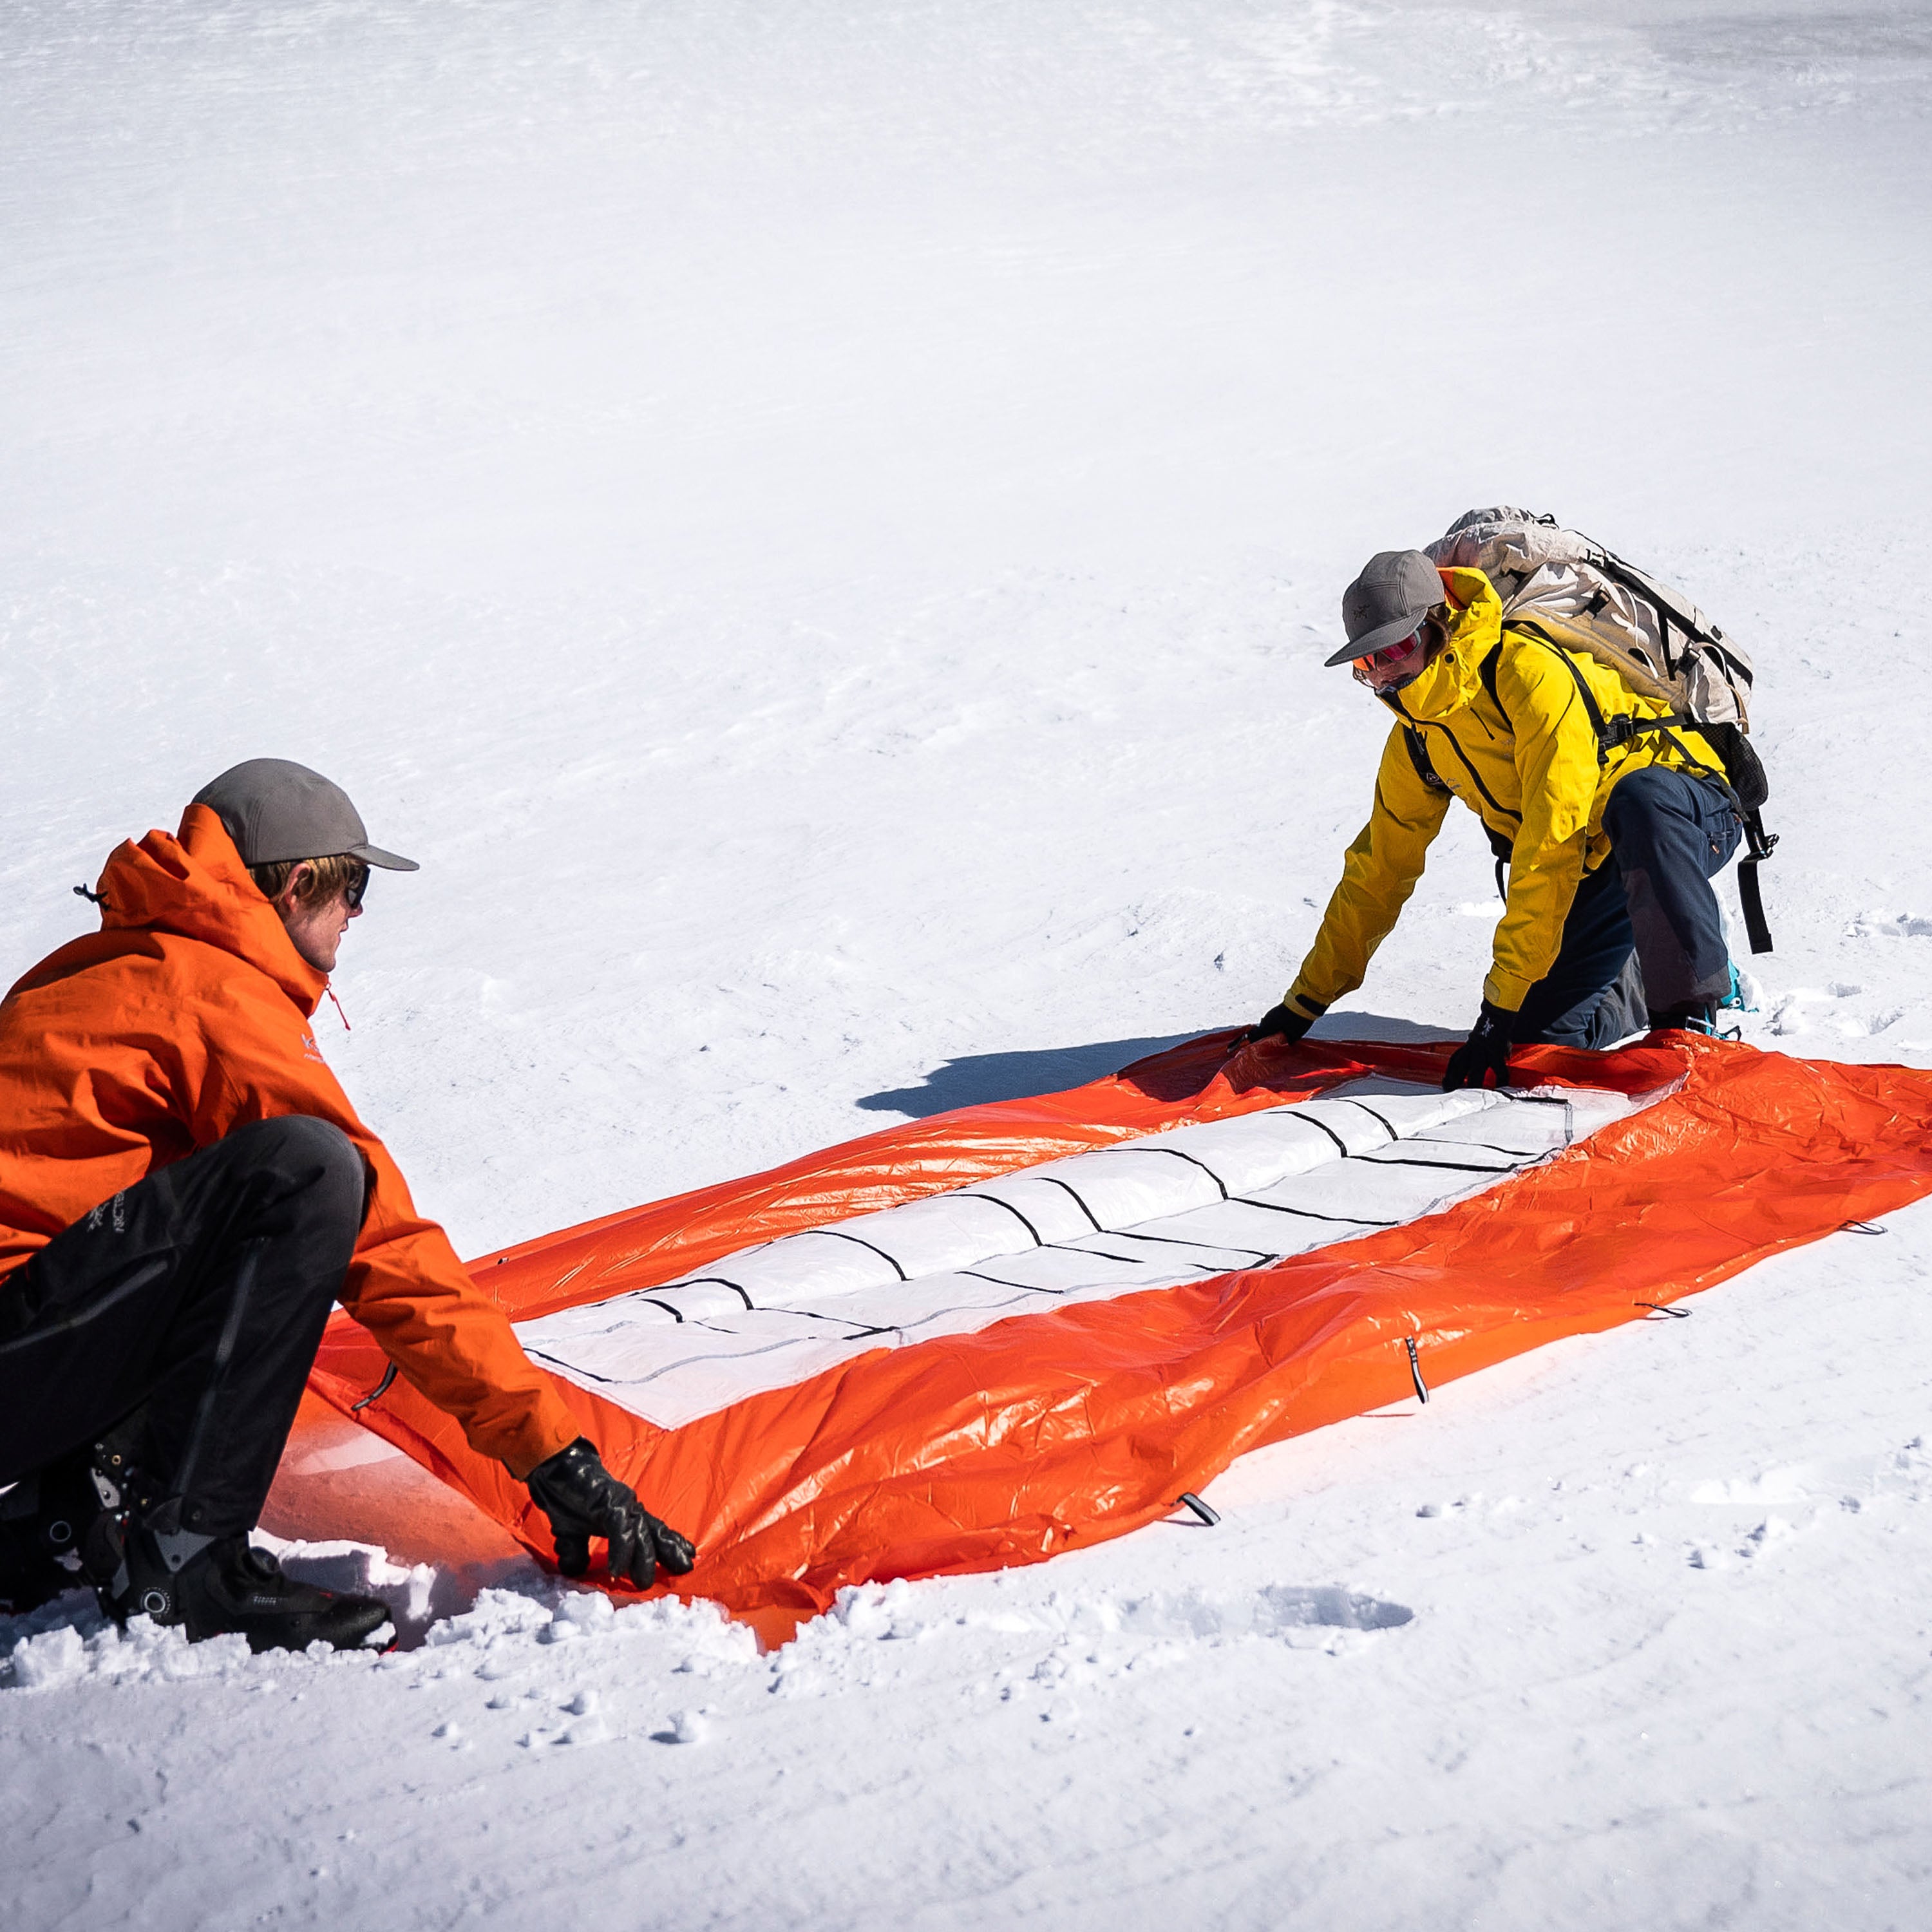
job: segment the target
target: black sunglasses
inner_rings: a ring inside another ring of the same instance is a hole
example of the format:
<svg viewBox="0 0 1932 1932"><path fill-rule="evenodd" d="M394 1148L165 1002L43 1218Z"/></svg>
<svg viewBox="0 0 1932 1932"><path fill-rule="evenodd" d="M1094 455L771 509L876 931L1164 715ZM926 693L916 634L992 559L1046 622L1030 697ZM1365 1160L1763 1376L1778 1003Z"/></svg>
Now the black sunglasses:
<svg viewBox="0 0 1932 1932"><path fill-rule="evenodd" d="M344 895L348 909L352 913L360 910L371 877L371 869L368 864L359 862L357 873L345 887Z"/></svg>

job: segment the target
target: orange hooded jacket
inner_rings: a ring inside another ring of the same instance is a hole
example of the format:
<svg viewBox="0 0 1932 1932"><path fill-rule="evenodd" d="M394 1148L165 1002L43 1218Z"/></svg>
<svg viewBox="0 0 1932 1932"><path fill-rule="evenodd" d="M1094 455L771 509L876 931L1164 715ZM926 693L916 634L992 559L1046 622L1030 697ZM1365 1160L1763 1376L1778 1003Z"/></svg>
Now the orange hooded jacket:
<svg viewBox="0 0 1932 1932"><path fill-rule="evenodd" d="M299 1114L326 1120L349 1135L372 1175L368 1211L340 1298L416 1389L460 1422L472 1447L521 1476L581 1433L579 1424L518 1342L506 1314L472 1282L440 1226L418 1215L402 1175L381 1142L363 1125L318 1052L309 1024L328 979L302 959L212 808L190 806L176 838L156 830L115 850L101 876L102 930L62 946L18 982L0 1005L0 1274L14 1268L104 1199L250 1121Z"/></svg>

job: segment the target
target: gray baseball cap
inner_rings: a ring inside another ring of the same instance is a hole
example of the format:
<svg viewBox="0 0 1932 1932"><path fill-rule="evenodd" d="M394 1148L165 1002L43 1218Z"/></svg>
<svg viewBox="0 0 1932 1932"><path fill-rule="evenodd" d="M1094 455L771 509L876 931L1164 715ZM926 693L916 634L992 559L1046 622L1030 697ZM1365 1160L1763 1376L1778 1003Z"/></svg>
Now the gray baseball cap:
<svg viewBox="0 0 1932 1932"><path fill-rule="evenodd" d="M1358 659L1402 639L1415 630L1431 610L1448 601L1438 567L1422 551L1413 550L1376 554L1343 594L1342 617L1348 643L1324 661L1329 667Z"/></svg>
<svg viewBox="0 0 1932 1932"><path fill-rule="evenodd" d="M284 759L262 758L246 760L226 770L198 793L193 802L214 809L248 867L347 854L374 867L398 871L419 870L417 862L370 844L362 819L343 789L308 767Z"/></svg>

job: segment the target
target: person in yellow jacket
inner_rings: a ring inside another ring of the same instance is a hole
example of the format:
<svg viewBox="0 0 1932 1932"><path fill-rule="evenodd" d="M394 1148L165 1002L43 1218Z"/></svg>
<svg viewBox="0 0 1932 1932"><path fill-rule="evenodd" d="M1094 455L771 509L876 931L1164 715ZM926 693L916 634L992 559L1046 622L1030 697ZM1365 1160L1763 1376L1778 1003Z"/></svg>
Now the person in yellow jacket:
<svg viewBox="0 0 1932 1932"><path fill-rule="evenodd" d="M1510 1047L1540 1041L1599 1048L1648 1025L1710 1030L1731 982L1729 954L1711 879L1733 855L1743 825L1720 757L1703 737L1682 725L1642 728L1672 714L1662 702L1636 694L1606 665L1505 623L1500 596L1481 571L1438 568L1420 550L1380 553L1344 594L1345 646L1334 655L1394 713L1368 822L1352 845L1316 938L1288 994L1246 1036L1298 1040L1334 1001L1357 988L1413 890L1453 797L1475 811L1508 872L1508 890L1475 1028L1450 1061L1444 1088L1508 1083Z"/></svg>

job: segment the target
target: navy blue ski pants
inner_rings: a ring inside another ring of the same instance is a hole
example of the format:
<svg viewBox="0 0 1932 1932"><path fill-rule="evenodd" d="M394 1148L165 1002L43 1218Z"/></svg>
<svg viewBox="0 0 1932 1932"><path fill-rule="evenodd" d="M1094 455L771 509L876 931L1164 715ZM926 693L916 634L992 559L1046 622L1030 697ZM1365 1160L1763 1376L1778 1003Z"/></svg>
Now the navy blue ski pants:
<svg viewBox="0 0 1932 1932"><path fill-rule="evenodd" d="M1730 989L1730 959L1712 879L1732 858L1742 835L1742 820L1730 792L1717 782L1653 765L1628 775L1612 790L1603 818L1612 858L1580 881L1551 971L1530 990L1511 1034L1516 1043L1543 1042L1596 1049L1645 1028L1648 1017L1720 1003Z"/></svg>

